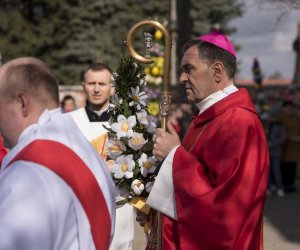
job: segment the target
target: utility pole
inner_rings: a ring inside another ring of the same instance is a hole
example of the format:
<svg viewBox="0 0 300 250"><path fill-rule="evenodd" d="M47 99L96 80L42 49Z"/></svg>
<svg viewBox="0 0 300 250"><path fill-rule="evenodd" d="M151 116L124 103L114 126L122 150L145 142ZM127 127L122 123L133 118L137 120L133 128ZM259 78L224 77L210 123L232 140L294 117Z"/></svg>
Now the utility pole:
<svg viewBox="0 0 300 250"><path fill-rule="evenodd" d="M178 81L177 74L177 4L177 0L170 0L170 24L171 40L172 44L171 49L171 61L170 78L170 82L172 86L176 85Z"/></svg>
<svg viewBox="0 0 300 250"><path fill-rule="evenodd" d="M296 54L295 70L294 71L293 83L297 86L300 86L300 23L299 21L297 28L297 36L293 43L293 48Z"/></svg>

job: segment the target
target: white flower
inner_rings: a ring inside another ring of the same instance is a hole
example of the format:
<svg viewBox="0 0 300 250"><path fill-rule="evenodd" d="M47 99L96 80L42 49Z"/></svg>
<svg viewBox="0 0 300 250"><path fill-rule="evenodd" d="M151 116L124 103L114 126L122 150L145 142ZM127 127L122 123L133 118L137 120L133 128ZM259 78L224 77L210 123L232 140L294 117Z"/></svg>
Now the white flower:
<svg viewBox="0 0 300 250"><path fill-rule="evenodd" d="M151 83L152 81L152 76L150 75L146 75L145 80L147 82Z"/></svg>
<svg viewBox="0 0 300 250"><path fill-rule="evenodd" d="M126 155L120 155L122 156L118 157L112 167L112 173L113 173L115 178L120 179L124 177L127 179L129 179L133 177L133 172L132 172L135 166L135 163L133 159L133 155L129 155L125 156Z"/></svg>
<svg viewBox="0 0 300 250"><path fill-rule="evenodd" d="M148 117L148 121L149 125L147 127L147 132L152 133L150 134L154 134L155 128L156 130L157 125L155 121L155 118L153 116L149 115Z"/></svg>
<svg viewBox="0 0 300 250"><path fill-rule="evenodd" d="M153 134L156 128L156 124L155 120L153 116L149 115L148 114L145 110L143 110L141 111L136 113L137 118L140 124L141 124L147 128L147 132Z"/></svg>
<svg viewBox="0 0 300 250"><path fill-rule="evenodd" d="M123 99L118 97L118 95L116 94L114 94L111 101L109 105L109 110L112 110L123 103Z"/></svg>
<svg viewBox="0 0 300 250"><path fill-rule="evenodd" d="M140 124L144 125L146 128L149 124L148 117L148 113L144 110L141 111L136 113L137 117L138 120Z"/></svg>
<svg viewBox="0 0 300 250"><path fill-rule="evenodd" d="M155 85L160 85L163 81L162 77L157 77L154 81Z"/></svg>
<svg viewBox="0 0 300 250"><path fill-rule="evenodd" d="M109 107L108 110L110 111L114 109L116 107L115 104L111 103L109 103Z"/></svg>
<svg viewBox="0 0 300 250"><path fill-rule="evenodd" d="M146 82L145 79L141 79L140 82L140 86L142 87L146 86Z"/></svg>
<svg viewBox="0 0 300 250"><path fill-rule="evenodd" d="M115 84L115 78L113 74L110 79L110 83L113 87Z"/></svg>
<svg viewBox="0 0 300 250"><path fill-rule="evenodd" d="M146 183L146 192L150 193L153 187L154 183L155 182L150 182L152 181Z"/></svg>
<svg viewBox="0 0 300 250"><path fill-rule="evenodd" d="M131 187L132 191L133 190L136 195L140 195L142 193L144 189L144 185L140 180L136 179L132 182Z"/></svg>
<svg viewBox="0 0 300 250"><path fill-rule="evenodd" d="M117 137L120 139L121 137L125 137L129 138L132 136L133 132L133 128L136 124L136 118L134 115L127 118L123 115L118 115L117 119L117 123L113 123L111 126L111 129L115 132L117 133Z"/></svg>
<svg viewBox="0 0 300 250"><path fill-rule="evenodd" d="M141 169L141 173L145 178L148 174L149 173L153 174L156 168L155 163L156 165L157 160L154 156L148 157L147 154L143 153L140 158L139 157L138 163Z"/></svg>
<svg viewBox="0 0 300 250"><path fill-rule="evenodd" d="M120 97L116 94L114 94L113 97L114 102L119 103L117 104L122 104L123 103L123 99L122 98L118 98Z"/></svg>
<svg viewBox="0 0 300 250"><path fill-rule="evenodd" d="M108 152L108 156L112 159L116 159L119 156L125 151L126 151L126 147L124 143L116 138L110 138L106 144L106 148Z"/></svg>
<svg viewBox="0 0 300 250"><path fill-rule="evenodd" d="M146 102L147 96L145 92L140 92L139 94L139 86L135 87L137 88L131 88L131 91L132 93L128 95L132 98L132 100L129 104L129 106L133 106L135 104L137 105L137 109L140 110L141 108L140 104L143 104L141 105L146 106Z"/></svg>
<svg viewBox="0 0 300 250"><path fill-rule="evenodd" d="M137 150L141 149L144 145L146 142L145 138L144 138L142 133L140 133L134 132L131 139L128 142L128 144L132 149Z"/></svg>

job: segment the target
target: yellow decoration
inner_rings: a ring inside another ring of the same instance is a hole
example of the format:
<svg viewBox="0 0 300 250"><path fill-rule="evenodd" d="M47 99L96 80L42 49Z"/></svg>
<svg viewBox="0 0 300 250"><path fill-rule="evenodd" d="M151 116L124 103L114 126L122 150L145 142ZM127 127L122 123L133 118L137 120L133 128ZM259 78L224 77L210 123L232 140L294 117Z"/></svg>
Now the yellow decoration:
<svg viewBox="0 0 300 250"><path fill-rule="evenodd" d="M162 68L160 68L159 75L163 76L164 72L164 69Z"/></svg>
<svg viewBox="0 0 300 250"><path fill-rule="evenodd" d="M144 73L147 75L150 74L150 71L149 67L147 67L144 69Z"/></svg>
<svg viewBox="0 0 300 250"><path fill-rule="evenodd" d="M154 35L154 36L156 40L160 40L162 37L162 32L159 30L157 30Z"/></svg>
<svg viewBox="0 0 300 250"><path fill-rule="evenodd" d="M94 139L90 142L91 144L96 150L103 159L106 160L108 153L105 146L108 140L108 136L107 133L105 133Z"/></svg>
<svg viewBox="0 0 300 250"><path fill-rule="evenodd" d="M131 205L136 208L140 211L147 215L149 213L150 209L150 207L146 204L145 200L146 199L138 196L134 196L130 202Z"/></svg>
<svg viewBox="0 0 300 250"><path fill-rule="evenodd" d="M149 102L148 105L148 112L153 116L157 116L159 113L159 106L158 102Z"/></svg>
<svg viewBox="0 0 300 250"><path fill-rule="evenodd" d="M155 60L158 67L163 67L164 61L163 57L157 57L156 60Z"/></svg>
<svg viewBox="0 0 300 250"><path fill-rule="evenodd" d="M156 66L154 66L151 71L151 73L153 76L157 76L159 73L159 68Z"/></svg>

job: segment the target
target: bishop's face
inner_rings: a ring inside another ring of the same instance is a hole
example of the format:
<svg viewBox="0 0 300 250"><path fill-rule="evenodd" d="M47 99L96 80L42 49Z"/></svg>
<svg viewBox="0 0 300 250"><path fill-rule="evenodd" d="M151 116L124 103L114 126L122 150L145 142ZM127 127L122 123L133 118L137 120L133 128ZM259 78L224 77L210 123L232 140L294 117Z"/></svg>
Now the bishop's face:
<svg viewBox="0 0 300 250"><path fill-rule="evenodd" d="M196 46L192 46L185 52L181 62L181 73L179 79L181 83L185 85L185 88L188 100L193 103L198 103L204 99L211 94L215 92L215 88L213 75L211 70L209 66L202 61L199 57L199 53Z"/></svg>

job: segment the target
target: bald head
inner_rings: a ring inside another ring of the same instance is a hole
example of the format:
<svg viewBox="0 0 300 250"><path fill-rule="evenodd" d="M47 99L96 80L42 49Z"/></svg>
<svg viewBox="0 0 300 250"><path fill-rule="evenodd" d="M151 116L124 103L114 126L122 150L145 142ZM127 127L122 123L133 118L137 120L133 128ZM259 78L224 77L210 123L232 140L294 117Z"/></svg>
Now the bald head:
<svg viewBox="0 0 300 250"><path fill-rule="evenodd" d="M42 61L34 58L19 58L11 61L3 65L0 69L0 132L3 138L6 147L11 148L16 144L21 133L29 126L37 122L42 113L46 109L53 109L58 107L59 101L58 83L49 69Z"/></svg>
<svg viewBox="0 0 300 250"><path fill-rule="evenodd" d="M3 65L0 69L0 89L3 94L4 92L6 97L11 99L15 98L18 93L23 93L34 98L38 102L46 108L51 109L58 107L59 101L59 97L58 84L55 78L45 63L38 59L29 57L24 57L13 60Z"/></svg>

